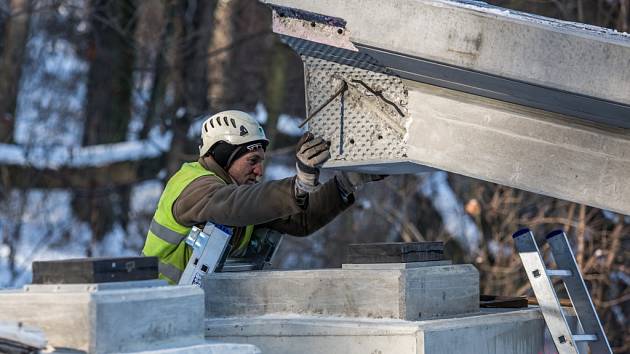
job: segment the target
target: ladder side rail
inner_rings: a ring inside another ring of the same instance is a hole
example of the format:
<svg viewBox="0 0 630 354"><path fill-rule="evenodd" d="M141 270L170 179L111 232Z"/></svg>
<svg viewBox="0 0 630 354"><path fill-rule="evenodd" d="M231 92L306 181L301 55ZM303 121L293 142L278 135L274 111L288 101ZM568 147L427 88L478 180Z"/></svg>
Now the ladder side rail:
<svg viewBox="0 0 630 354"><path fill-rule="evenodd" d="M567 322L552 283L546 271L546 268L535 241L533 233L528 229L525 229L517 231L513 236L517 252L518 252L530 283L537 299L542 313L552 338L559 354L579 354L578 350L574 343L571 330Z"/></svg>
<svg viewBox="0 0 630 354"><path fill-rule="evenodd" d="M597 354L604 353L612 353L612 351L586 286L565 233L561 230L556 230L546 236L548 242L558 269L567 270L571 272L573 276L567 277L562 277L563 281L575 310L577 316L585 335L597 335L597 340L593 342L591 337L589 343L592 352ZM590 338L586 336L580 336L579 339Z"/></svg>

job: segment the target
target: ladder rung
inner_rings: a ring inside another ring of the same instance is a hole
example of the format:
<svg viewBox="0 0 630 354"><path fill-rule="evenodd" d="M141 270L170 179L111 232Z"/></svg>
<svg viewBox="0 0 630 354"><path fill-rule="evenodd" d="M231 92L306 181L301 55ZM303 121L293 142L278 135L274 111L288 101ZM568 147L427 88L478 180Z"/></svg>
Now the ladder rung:
<svg viewBox="0 0 630 354"><path fill-rule="evenodd" d="M563 277L569 277L573 275L571 271L569 270L553 270L547 269L546 272L548 276Z"/></svg>
<svg viewBox="0 0 630 354"><path fill-rule="evenodd" d="M572 335L574 341L597 341L598 339L599 338L595 335L591 334L576 334Z"/></svg>

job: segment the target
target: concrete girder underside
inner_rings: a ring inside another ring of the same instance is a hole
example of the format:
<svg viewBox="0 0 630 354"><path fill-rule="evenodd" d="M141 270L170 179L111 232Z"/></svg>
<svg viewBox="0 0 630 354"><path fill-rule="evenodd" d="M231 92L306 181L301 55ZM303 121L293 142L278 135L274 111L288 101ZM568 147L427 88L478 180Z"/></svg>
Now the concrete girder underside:
<svg viewBox="0 0 630 354"><path fill-rule="evenodd" d="M499 10L479 3L458 3L447 1L401 1L395 2L335 1L273 0L273 4L317 13L296 14L274 7L274 31L301 56L305 64L306 102L310 130L332 140L332 157L325 167L384 173L413 173L435 168L630 215L630 82L630 36L606 30ZM375 9L379 8L378 15L366 15ZM472 38L482 38L478 46Z"/></svg>

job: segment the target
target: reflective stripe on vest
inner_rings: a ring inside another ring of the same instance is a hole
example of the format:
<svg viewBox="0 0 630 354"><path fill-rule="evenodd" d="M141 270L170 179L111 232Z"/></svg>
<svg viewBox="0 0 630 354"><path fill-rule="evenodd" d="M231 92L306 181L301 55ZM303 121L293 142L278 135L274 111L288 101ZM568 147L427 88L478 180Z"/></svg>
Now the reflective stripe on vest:
<svg viewBox="0 0 630 354"><path fill-rule="evenodd" d="M159 272L158 278L163 279L170 283L175 283L175 280L179 279L183 273L182 271L171 265L167 263L161 262L163 261L158 261L158 274ZM143 252L141 252L141 256L146 257L147 255Z"/></svg>
<svg viewBox="0 0 630 354"><path fill-rule="evenodd" d="M161 225L154 219L153 219L150 226L149 230L158 237L167 242L176 245L183 241L186 237L188 233L182 234L178 233L167 228Z"/></svg>
<svg viewBox="0 0 630 354"><path fill-rule="evenodd" d="M175 283L177 283L178 282L183 272L174 266L170 264L160 261L158 265L158 269L159 273L167 278L169 278L165 280Z"/></svg>

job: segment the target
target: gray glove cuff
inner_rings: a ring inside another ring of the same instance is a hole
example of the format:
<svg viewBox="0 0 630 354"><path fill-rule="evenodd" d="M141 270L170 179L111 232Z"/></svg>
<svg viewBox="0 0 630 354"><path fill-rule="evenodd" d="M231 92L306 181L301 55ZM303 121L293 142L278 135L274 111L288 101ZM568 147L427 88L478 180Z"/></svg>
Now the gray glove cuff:
<svg viewBox="0 0 630 354"><path fill-rule="evenodd" d="M297 195L302 194L309 193L313 192L318 189L319 185L319 180L318 182L319 174L319 170L314 168L314 172L307 172L301 169L299 164L296 164L297 177L295 181Z"/></svg>

